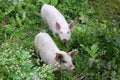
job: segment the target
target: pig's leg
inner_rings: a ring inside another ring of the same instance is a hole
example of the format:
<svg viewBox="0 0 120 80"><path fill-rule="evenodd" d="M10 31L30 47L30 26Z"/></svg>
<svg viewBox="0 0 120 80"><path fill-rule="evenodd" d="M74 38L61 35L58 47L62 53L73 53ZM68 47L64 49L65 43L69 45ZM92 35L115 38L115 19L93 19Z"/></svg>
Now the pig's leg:
<svg viewBox="0 0 120 80"><path fill-rule="evenodd" d="M35 55L36 53L37 58L41 60L41 59L40 55L39 50L35 50Z"/></svg>

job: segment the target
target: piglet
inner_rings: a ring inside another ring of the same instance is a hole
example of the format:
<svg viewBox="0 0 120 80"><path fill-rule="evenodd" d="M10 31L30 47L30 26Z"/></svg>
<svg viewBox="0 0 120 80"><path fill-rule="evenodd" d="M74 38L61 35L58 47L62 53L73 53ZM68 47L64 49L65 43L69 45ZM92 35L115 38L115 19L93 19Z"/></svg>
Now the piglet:
<svg viewBox="0 0 120 80"><path fill-rule="evenodd" d="M58 48L52 39L49 35L50 34L48 34L45 32L40 32L40 33L36 35L34 42L36 51L36 54L40 57L41 57L42 60L46 63L50 65L50 64L53 65L57 64L60 65L55 67L59 70L60 69L71 71L71 72L75 70L75 68L72 62L73 59L76 53L76 50L70 51L72 52L67 53L64 51L59 50Z"/></svg>
<svg viewBox="0 0 120 80"><path fill-rule="evenodd" d="M52 29L52 31L55 37L55 34L58 34L63 43L66 43L70 38L72 29L74 28L74 24L72 20L70 24L68 24L64 17L54 6L46 4L44 4L41 9L41 16L46 25L48 26L51 31Z"/></svg>

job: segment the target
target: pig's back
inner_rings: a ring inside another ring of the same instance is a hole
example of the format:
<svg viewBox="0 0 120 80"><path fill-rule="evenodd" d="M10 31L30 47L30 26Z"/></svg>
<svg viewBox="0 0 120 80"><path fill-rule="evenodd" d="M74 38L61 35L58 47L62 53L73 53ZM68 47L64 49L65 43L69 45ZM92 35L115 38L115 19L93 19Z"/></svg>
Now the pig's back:
<svg viewBox="0 0 120 80"><path fill-rule="evenodd" d="M40 33L36 35L35 40L35 46L38 48L42 49L43 48L45 50L52 50L53 48L53 50L57 48L56 44L54 42L51 38L47 33L40 32Z"/></svg>
<svg viewBox="0 0 120 80"><path fill-rule="evenodd" d="M59 17L64 19L63 15L53 6L45 4L44 4L41 9L41 15L46 16L48 16L50 19L58 17L57 18Z"/></svg>
<svg viewBox="0 0 120 80"><path fill-rule="evenodd" d="M36 54L40 55L40 56L44 62L46 62L48 64L53 64L57 62L55 60L56 52L60 51L59 50L54 42L51 38L47 33L44 33L40 32L40 33L36 35L35 40L35 47L38 53Z"/></svg>
<svg viewBox="0 0 120 80"><path fill-rule="evenodd" d="M68 25L64 17L55 7L50 5L44 4L42 8L41 9L41 15L42 17L49 27L54 29L55 27L55 25L56 21L61 24L63 24Z"/></svg>

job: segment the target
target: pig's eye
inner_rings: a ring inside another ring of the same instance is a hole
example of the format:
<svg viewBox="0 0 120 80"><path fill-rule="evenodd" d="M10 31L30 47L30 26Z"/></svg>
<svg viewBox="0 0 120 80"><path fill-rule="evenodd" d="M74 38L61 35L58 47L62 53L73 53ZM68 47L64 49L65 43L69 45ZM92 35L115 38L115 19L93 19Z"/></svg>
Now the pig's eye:
<svg viewBox="0 0 120 80"><path fill-rule="evenodd" d="M67 63L64 59L62 62L63 63Z"/></svg>
<svg viewBox="0 0 120 80"><path fill-rule="evenodd" d="M75 62L73 62L73 65L75 65Z"/></svg>
<svg viewBox="0 0 120 80"><path fill-rule="evenodd" d="M67 35L68 34L71 32L67 31Z"/></svg>

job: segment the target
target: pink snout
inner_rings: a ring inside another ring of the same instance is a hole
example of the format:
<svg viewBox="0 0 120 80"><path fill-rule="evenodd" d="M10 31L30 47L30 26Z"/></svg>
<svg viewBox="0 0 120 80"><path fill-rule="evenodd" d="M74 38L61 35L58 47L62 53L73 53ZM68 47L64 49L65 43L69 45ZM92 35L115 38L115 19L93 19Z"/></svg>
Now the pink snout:
<svg viewBox="0 0 120 80"><path fill-rule="evenodd" d="M64 39L62 40L64 44L65 43L67 42L67 39Z"/></svg>
<svg viewBox="0 0 120 80"><path fill-rule="evenodd" d="M75 72L75 67L71 67L68 71L73 72Z"/></svg>
<svg viewBox="0 0 120 80"><path fill-rule="evenodd" d="M75 72L75 67L73 67L72 69L71 67L71 72Z"/></svg>

